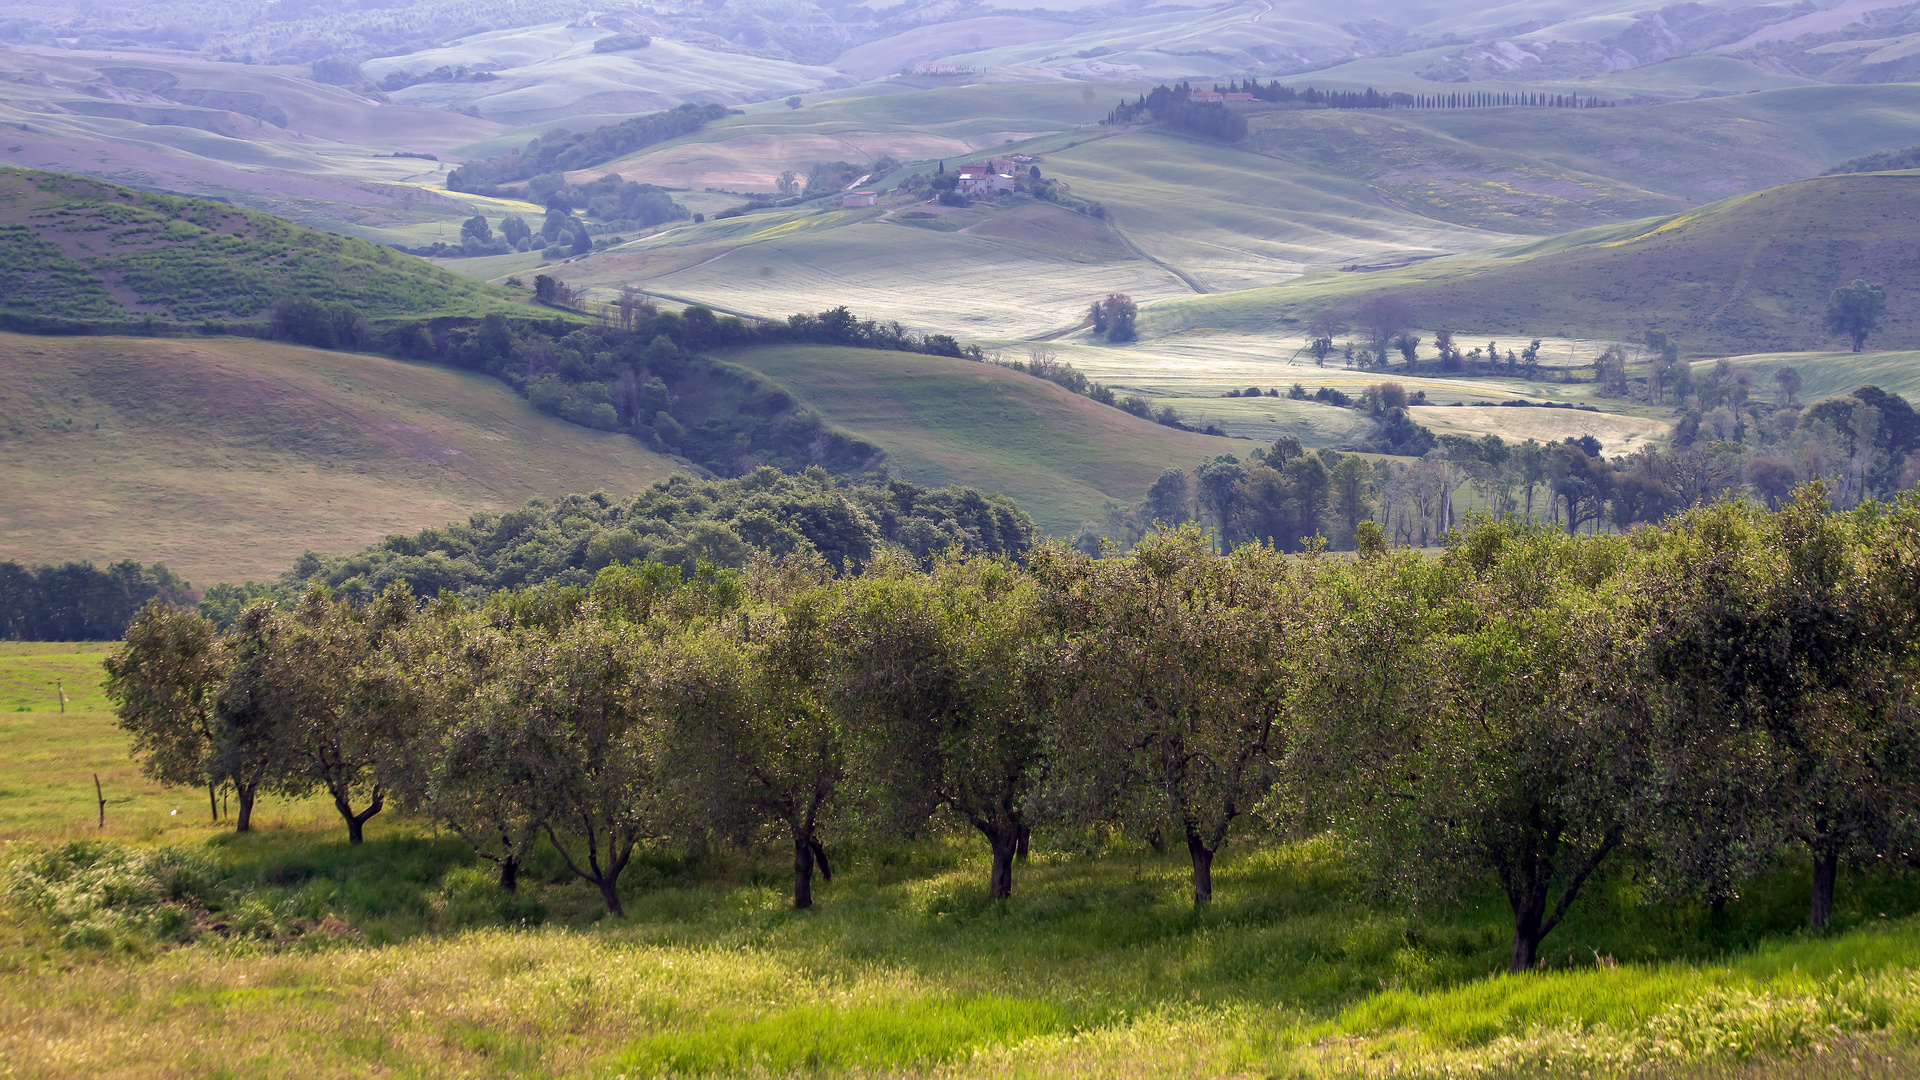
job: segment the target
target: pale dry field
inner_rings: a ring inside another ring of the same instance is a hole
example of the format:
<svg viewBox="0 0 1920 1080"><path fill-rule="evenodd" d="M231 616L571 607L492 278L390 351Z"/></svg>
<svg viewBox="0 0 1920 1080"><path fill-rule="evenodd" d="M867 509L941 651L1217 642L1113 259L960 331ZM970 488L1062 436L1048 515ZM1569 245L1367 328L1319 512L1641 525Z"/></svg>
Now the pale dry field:
<svg viewBox="0 0 1920 1080"><path fill-rule="evenodd" d="M351 551L388 535L465 519L475 511L512 509L532 498L599 489L627 496L676 470L624 435L596 432L539 414L496 380L428 365L237 339L39 338L0 334L0 465L9 492L0 503L0 558L163 561L196 584L278 576L303 550Z"/></svg>

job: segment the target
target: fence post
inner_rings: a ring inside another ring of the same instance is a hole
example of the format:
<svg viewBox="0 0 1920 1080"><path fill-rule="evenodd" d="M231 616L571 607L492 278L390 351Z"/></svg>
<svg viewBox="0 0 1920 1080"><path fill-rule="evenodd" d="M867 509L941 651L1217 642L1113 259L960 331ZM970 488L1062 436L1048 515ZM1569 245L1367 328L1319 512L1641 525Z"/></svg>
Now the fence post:
<svg viewBox="0 0 1920 1080"><path fill-rule="evenodd" d="M103 795L97 772L92 775L96 789L96 796L98 807L98 828L104 829L104 813L106 802Z"/></svg>

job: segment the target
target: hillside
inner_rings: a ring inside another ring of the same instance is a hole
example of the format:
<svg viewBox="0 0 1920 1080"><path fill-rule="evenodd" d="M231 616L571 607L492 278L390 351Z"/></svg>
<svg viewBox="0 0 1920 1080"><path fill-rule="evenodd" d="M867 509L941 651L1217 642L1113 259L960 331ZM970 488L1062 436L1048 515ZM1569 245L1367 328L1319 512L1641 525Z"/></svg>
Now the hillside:
<svg viewBox="0 0 1920 1080"><path fill-rule="evenodd" d="M1419 327L1447 326L1506 336L1563 336L1573 331L1634 341L1650 327L1675 332L1689 353L1750 353L1830 348L1820 321L1831 290L1857 278L1886 283L1888 314L1868 344L1884 348L1912 347L1920 338L1920 221L1911 210L1920 192L1920 172L1831 176L1774 187L1676 215L1598 229L1473 257L1445 259L1367 274L1324 274L1276 288L1171 301L1146 309L1143 325L1159 335L1204 327L1244 331L1300 328L1323 306L1351 310L1369 295L1396 295L1409 303Z"/></svg>
<svg viewBox="0 0 1920 1080"><path fill-rule="evenodd" d="M1846 395L1864 385L1873 385L1911 400L1920 400L1920 351L1873 351L1857 354L1845 351L1833 352L1757 354L1730 358L1730 362L1753 373L1755 385L1765 397L1775 393L1774 375L1779 369L1791 367L1801 376L1802 388L1797 398L1803 402L1813 402L1830 397ZM1712 366L1712 362L1695 363L1695 378L1703 377Z"/></svg>
<svg viewBox="0 0 1920 1080"><path fill-rule="evenodd" d="M163 561L200 587L222 579L277 576L303 551L356 549L387 535L464 518L473 511L514 509L533 497L600 488L623 497L676 470L625 435L596 432L541 415L495 380L432 366L236 339L47 338L0 334L0 469L7 495L0 502L0 557L28 561L75 559Z"/></svg>
<svg viewBox="0 0 1920 1080"><path fill-rule="evenodd" d="M367 319L447 315L475 316L519 308L509 293L373 244L298 226L279 218L210 201L154 194L75 176L0 169L0 314L92 324L135 323L149 318L174 323L260 319L277 298L293 295L350 303Z"/></svg>
<svg viewBox="0 0 1920 1080"><path fill-rule="evenodd" d="M1135 503L1165 468L1188 468L1219 453L1244 456L1262 444L1185 432L1157 425L1073 394L1049 382L993 365L960 359L831 347L770 347L731 352L726 359L776 379L830 423L886 448L889 468L899 476L925 486L964 485L1011 496L1045 533L1069 534L1086 521L1104 521L1106 502Z"/></svg>

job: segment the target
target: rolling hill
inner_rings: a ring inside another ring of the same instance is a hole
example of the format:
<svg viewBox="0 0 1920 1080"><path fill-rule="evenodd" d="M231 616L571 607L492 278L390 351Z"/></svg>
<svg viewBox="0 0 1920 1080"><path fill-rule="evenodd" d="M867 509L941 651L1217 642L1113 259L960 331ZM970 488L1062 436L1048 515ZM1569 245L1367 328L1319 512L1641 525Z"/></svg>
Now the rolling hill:
<svg viewBox="0 0 1920 1080"><path fill-rule="evenodd" d="M7 495L0 502L0 557L32 561L73 559L163 561L198 585L280 574L303 550L342 551L484 510L511 510L532 498L600 488L624 497L677 470L627 436L590 431L538 413L495 380L438 367L240 339L47 338L0 334L0 469Z"/></svg>
<svg viewBox="0 0 1920 1080"><path fill-rule="evenodd" d="M1914 401L1920 401L1920 351L1868 351L1858 354L1847 352L1777 353L1731 357L1729 362L1752 371L1758 394L1770 397L1775 393L1774 375L1780 368L1791 367L1802 377L1801 402L1813 402L1830 397L1845 395L1864 385L1872 385ZM1695 364L1696 378L1705 375L1713 362Z"/></svg>
<svg viewBox="0 0 1920 1080"><path fill-rule="evenodd" d="M1857 278L1886 283L1889 312L1870 344L1891 349L1920 343L1920 220L1912 212L1920 191L1920 172L1826 176L1742 195L1684 213L1587 231L1474 256L1444 259L1368 274L1324 274L1276 288L1168 301L1146 309L1142 323L1157 335L1202 328L1253 331L1298 327L1324 306L1352 308L1369 295L1395 295L1409 303L1418 325L1515 336L1566 335L1571 329L1631 341L1653 327L1676 333L1694 354L1796 351L1831 346L1820 320L1831 290Z"/></svg>
<svg viewBox="0 0 1920 1080"><path fill-rule="evenodd" d="M834 425L886 448L892 472L927 487L959 484L1012 496L1044 532L1069 535L1087 520L1104 522L1106 502L1135 503L1166 468L1188 468L1219 453L1243 456L1262 444L1203 435L1160 426L1071 393L1046 381L994 365L960 359L831 347L767 347L726 353L726 360L771 376Z"/></svg>
<svg viewBox="0 0 1920 1080"><path fill-rule="evenodd" d="M357 240L300 227L272 216L209 201L152 194L75 176L0 169L0 314L85 324L135 323L148 318L176 324L259 319L277 299L289 295L350 304L368 319L448 315L479 316L494 311L526 310L510 293L388 249Z"/></svg>

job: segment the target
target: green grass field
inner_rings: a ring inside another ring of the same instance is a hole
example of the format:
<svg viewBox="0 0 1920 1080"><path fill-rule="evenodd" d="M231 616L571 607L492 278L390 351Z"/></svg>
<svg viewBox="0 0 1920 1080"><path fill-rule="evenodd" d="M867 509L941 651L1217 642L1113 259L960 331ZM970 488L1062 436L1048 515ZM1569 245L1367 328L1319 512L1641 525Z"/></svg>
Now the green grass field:
<svg viewBox="0 0 1920 1080"><path fill-rule="evenodd" d="M1011 495L1045 532L1068 535L1088 520L1104 522L1106 502L1135 503L1165 468L1188 468L1219 453L1245 454L1259 444L1183 432L1142 420L1022 373L968 360L828 347L742 349L723 358L769 375L834 426L884 447L891 471L922 485L959 484Z"/></svg>
<svg viewBox="0 0 1920 1080"><path fill-rule="evenodd" d="M1801 402L1813 402L1828 397L1846 394L1864 385L1875 385L1911 400L1920 400L1920 351L1879 351L1871 349L1862 353L1832 352L1762 354L1730 357L1732 363L1753 371L1757 395L1770 398L1778 394L1773 374L1783 367L1793 367L1802 377ZM1705 372L1712 364L1695 364L1696 376Z"/></svg>
<svg viewBox="0 0 1920 1080"><path fill-rule="evenodd" d="M1816 938L1797 932L1807 874L1789 865L1716 913L1647 901L1626 875L1599 883L1548 941L1546 971L1507 976L1505 906L1490 894L1414 916L1368 902L1333 844L1241 834L1221 853L1212 908L1190 909L1183 860L1140 849L1081 854L1040 836L1008 902L987 901L985 848L963 831L903 847L828 836L838 872L806 914L786 909L777 846L721 850L697 859L644 856L626 876L627 920L599 918L596 896L542 850L523 877L520 899L505 906L464 846L390 810L370 821L368 843L351 848L324 801L263 798L256 833L238 837L208 821L203 793L157 787L139 777L97 685L103 645L0 645L0 745L10 765L0 797L0 877L15 883L21 862L51 847L100 838L138 854L168 847L220 880L229 930L174 944L73 907L51 916L0 898L0 1067L18 1077L810 1075L968 1077L1265 1075L1310 1078L1399 1076L1900 1077L1920 1066L1920 898L1907 877L1844 877L1833 931ZM106 830L95 827L94 772L108 798ZM66 681L68 712L47 707L53 679ZM240 933L250 924L285 927L281 937Z"/></svg>
<svg viewBox="0 0 1920 1080"><path fill-rule="evenodd" d="M0 760L8 763L0 783L0 842L98 838L135 842L200 843L223 831L212 823L205 792L163 787L144 776L128 752L127 736L115 725L111 703L104 694L101 662L114 646L100 643L0 642ZM261 801L263 828L274 829L314 823L316 809L332 807L313 800L267 799ZM105 804L105 827L101 827L94 778L97 774Z"/></svg>
<svg viewBox="0 0 1920 1080"><path fill-rule="evenodd" d="M534 497L600 488L624 497L677 470L627 436L592 431L540 414L495 380L434 366L238 339L53 338L0 335L0 467L8 494L0 503L0 558L164 561L196 584L278 576L303 550L341 551L485 510L511 509Z"/></svg>

